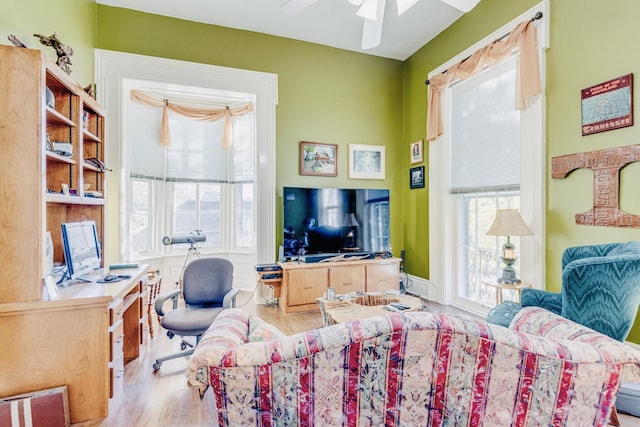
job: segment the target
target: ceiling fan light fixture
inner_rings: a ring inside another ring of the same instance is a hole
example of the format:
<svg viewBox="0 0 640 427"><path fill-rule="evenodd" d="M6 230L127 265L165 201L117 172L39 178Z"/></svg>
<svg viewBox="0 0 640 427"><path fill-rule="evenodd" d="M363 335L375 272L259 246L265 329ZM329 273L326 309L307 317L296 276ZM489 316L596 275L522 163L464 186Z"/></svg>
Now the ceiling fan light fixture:
<svg viewBox="0 0 640 427"><path fill-rule="evenodd" d="M365 19L372 21L378 21L384 13L384 7L381 8L382 0L363 0L362 4L357 13L357 15Z"/></svg>
<svg viewBox="0 0 640 427"><path fill-rule="evenodd" d="M384 17L384 12L386 5L386 0L377 0L378 6L381 12L378 20L374 20L364 19L361 47L365 50L377 47L381 41Z"/></svg>
<svg viewBox="0 0 640 427"><path fill-rule="evenodd" d="M440 0L447 4L463 12L468 12L474 8L479 2L481 0Z"/></svg>
<svg viewBox="0 0 640 427"><path fill-rule="evenodd" d="M299 12L305 8L316 2L318 0L286 0L281 4L281 8L284 13L288 15L293 15Z"/></svg>
<svg viewBox="0 0 640 427"><path fill-rule="evenodd" d="M398 11L398 16L402 15L404 13L418 2L418 0L396 0Z"/></svg>

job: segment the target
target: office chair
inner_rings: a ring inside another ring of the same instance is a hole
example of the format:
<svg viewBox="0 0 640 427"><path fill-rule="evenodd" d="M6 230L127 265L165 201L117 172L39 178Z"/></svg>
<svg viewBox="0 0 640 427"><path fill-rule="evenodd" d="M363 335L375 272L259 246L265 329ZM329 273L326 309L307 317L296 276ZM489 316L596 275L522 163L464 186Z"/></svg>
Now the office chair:
<svg viewBox="0 0 640 427"><path fill-rule="evenodd" d="M233 276L233 265L229 260L222 258L202 258L191 261L184 269L182 291L178 290L158 296L155 303L156 312L161 318L161 326L167 330L167 335L171 338L176 335L184 337L189 336L195 337L195 345L182 339L181 346L181 352L159 358L153 363L153 368L156 372L164 361L191 355L202 335L209 327L213 321L222 310L235 306L235 299L240 290L232 288ZM185 308L178 308L178 301L181 291L184 299ZM168 300L172 300L172 310L165 312L164 305Z"/></svg>

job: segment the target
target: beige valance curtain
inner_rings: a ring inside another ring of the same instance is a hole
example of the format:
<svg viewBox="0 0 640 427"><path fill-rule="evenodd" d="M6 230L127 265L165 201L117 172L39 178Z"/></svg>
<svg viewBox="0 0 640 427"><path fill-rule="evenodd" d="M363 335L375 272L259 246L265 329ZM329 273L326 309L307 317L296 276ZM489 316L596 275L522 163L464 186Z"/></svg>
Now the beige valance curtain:
<svg viewBox="0 0 640 427"><path fill-rule="evenodd" d="M171 143L168 112L169 110L186 117L198 121L216 121L225 118L223 138L223 149L230 149L232 142L232 124L231 117L243 115L253 110L253 103L248 103L240 107L232 108L198 108L180 105L158 97L152 94L139 90L131 90L131 100L150 106L163 108L161 120L161 145L170 147Z"/></svg>
<svg viewBox="0 0 640 427"><path fill-rule="evenodd" d="M445 72L429 79L428 96L427 128L426 130L427 140L432 141L443 133L441 102L441 93L455 77L461 79L467 78L486 67L498 63L510 56L515 49L519 48L519 59L517 67L516 109L525 109L527 100L541 92L537 39L535 24L531 19L517 25L513 31L506 37L480 49L464 60L452 66Z"/></svg>

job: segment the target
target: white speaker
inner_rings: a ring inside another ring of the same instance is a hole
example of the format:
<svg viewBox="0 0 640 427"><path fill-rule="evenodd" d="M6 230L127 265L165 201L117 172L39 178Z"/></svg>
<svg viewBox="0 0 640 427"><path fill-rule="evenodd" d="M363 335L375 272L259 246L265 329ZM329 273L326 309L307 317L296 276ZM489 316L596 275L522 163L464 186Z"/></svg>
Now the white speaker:
<svg viewBox="0 0 640 427"><path fill-rule="evenodd" d="M278 260L281 262L283 262L285 261L284 254L284 249L282 245L280 245L279 248Z"/></svg>
<svg viewBox="0 0 640 427"><path fill-rule="evenodd" d="M51 274L54 266L53 259L53 249L54 251L51 235L48 230L45 235L44 243L43 248L43 276L45 277Z"/></svg>

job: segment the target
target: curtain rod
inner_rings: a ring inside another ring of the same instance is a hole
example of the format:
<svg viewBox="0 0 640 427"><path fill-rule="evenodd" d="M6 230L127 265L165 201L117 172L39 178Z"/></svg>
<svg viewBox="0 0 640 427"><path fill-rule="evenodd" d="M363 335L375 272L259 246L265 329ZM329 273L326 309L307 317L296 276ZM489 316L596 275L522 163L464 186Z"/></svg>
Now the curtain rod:
<svg viewBox="0 0 640 427"><path fill-rule="evenodd" d="M535 14L533 18L530 19L531 22L541 19L543 17L543 13L539 11ZM501 40L507 37L511 33L510 31L493 41L492 43L496 43ZM459 62L461 63L465 61L471 57L471 55L469 55L461 61ZM429 79L425 80L425 85L429 85ZM443 74L447 72L447 70L445 70L441 73Z"/></svg>

